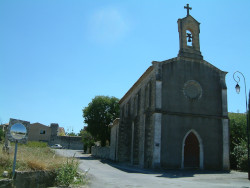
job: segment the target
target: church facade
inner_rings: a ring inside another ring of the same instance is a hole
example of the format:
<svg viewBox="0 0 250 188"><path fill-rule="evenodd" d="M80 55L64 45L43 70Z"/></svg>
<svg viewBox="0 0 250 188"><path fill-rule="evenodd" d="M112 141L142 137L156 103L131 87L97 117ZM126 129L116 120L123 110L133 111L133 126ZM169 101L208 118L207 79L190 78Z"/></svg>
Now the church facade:
<svg viewBox="0 0 250 188"><path fill-rule="evenodd" d="M120 118L116 136L116 143L115 160L122 162L126 162L146 168L152 168L181 169L187 168L208 169L229 170L229 132L227 102L227 89L225 81L226 72L222 71L203 59L200 49L199 35L200 31L200 23L195 20L189 13L189 9L186 17L178 20L178 27L180 47L178 57L161 62L155 61L152 64L129 90L120 101Z"/></svg>

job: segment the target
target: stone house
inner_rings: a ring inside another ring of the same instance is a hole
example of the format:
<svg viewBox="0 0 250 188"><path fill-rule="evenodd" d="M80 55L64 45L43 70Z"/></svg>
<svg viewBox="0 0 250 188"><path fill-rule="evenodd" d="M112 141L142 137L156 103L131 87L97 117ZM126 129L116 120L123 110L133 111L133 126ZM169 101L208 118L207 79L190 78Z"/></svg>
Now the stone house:
<svg viewBox="0 0 250 188"><path fill-rule="evenodd" d="M229 133L227 103L227 89L225 81L226 72L222 71L203 59L200 49L199 35L200 31L200 23L193 18L188 12L187 16L178 20L178 28L180 49L177 57L164 61L153 61L152 64L120 100L120 120L115 122L111 134L111 147L110 156L117 161L126 162L146 168L159 168L174 169L193 168L204 169L229 170Z"/></svg>
<svg viewBox="0 0 250 188"><path fill-rule="evenodd" d="M3 131L7 130L9 125L9 123L5 123L7 124L1 124L0 127Z"/></svg>
<svg viewBox="0 0 250 188"><path fill-rule="evenodd" d="M39 141L48 142L50 141L51 131L51 127L44 125L40 123L32 123L34 124L30 124L29 130L29 134L28 139L30 141Z"/></svg>

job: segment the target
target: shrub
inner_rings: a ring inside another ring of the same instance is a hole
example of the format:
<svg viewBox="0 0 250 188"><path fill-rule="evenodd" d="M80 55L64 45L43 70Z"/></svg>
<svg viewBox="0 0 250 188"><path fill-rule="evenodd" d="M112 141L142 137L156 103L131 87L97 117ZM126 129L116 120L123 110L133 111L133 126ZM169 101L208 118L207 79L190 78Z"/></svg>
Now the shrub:
<svg viewBox="0 0 250 188"><path fill-rule="evenodd" d="M82 138L82 140L84 144L84 150L86 153L88 147L91 151L91 147L94 146L95 141L93 137L90 133L83 129L79 132L81 133L79 134Z"/></svg>
<svg viewBox="0 0 250 188"><path fill-rule="evenodd" d="M59 186L64 186L68 187L70 185L74 183L80 183L82 179L78 173L77 171L79 164L74 158L71 161L67 160L66 163L62 165L62 167L57 170L57 174L56 181Z"/></svg>
<svg viewBox="0 0 250 188"><path fill-rule="evenodd" d="M243 160L244 157L242 157L244 144L242 145L241 146L242 143L247 141L247 135L246 128L247 130L246 114L234 113L229 113L230 123L230 151L231 149L230 156L230 165L232 169L244 170L239 167L243 166L238 163L242 160Z"/></svg>
<svg viewBox="0 0 250 188"><path fill-rule="evenodd" d="M243 171L247 171L248 167L248 162L247 153L248 155L247 146L247 142L243 140L242 139L239 145L235 146L233 151L232 154L234 157L236 161L237 166L236 164L237 169Z"/></svg>

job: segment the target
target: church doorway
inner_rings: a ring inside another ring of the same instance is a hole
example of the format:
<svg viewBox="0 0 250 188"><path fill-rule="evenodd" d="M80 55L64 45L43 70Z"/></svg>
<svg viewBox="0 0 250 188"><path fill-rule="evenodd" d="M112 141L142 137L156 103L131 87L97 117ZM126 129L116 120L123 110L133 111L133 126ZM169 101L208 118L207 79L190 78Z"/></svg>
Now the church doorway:
<svg viewBox="0 0 250 188"><path fill-rule="evenodd" d="M186 138L185 140L184 151L184 168L199 168L200 166L200 154L199 141L196 136L193 132L190 132Z"/></svg>

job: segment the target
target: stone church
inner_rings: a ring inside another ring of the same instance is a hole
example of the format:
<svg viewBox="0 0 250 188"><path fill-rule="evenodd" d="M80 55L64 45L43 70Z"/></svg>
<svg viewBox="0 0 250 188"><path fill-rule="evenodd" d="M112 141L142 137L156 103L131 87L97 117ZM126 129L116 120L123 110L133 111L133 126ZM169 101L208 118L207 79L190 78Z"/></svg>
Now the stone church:
<svg viewBox="0 0 250 188"><path fill-rule="evenodd" d="M203 59L200 49L199 32L200 34L200 23L189 14L190 5L187 5L187 16L178 20L179 44L180 49L177 57L163 61L153 61L152 64L120 100L120 118L119 123L112 125L113 133L111 132L111 149L112 158L117 161L130 163L145 168L182 169L186 168L228 170L230 168L229 163L229 132L227 104L227 89L225 81L226 72L222 71Z"/></svg>

